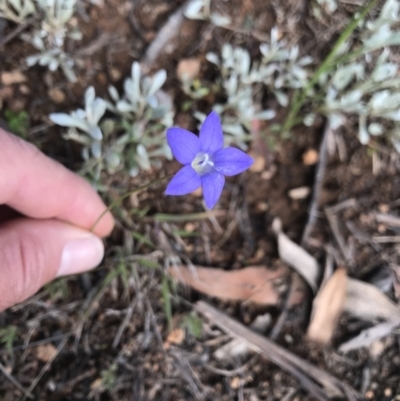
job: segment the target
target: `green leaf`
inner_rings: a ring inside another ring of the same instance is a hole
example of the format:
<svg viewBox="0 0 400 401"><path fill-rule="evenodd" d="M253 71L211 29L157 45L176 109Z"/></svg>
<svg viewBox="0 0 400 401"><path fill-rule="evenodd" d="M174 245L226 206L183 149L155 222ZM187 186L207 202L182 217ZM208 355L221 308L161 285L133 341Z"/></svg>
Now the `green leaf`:
<svg viewBox="0 0 400 401"><path fill-rule="evenodd" d="M12 352L14 342L16 339L18 335L18 330L17 326L13 325L9 325L3 328L0 328L0 343L2 343L5 347L5 348L8 352Z"/></svg>

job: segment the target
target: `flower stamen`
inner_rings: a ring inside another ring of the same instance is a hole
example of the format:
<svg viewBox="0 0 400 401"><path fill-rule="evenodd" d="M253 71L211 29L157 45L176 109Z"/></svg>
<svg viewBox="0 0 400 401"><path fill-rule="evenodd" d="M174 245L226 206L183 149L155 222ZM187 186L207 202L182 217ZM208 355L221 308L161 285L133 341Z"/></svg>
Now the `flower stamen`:
<svg viewBox="0 0 400 401"><path fill-rule="evenodd" d="M214 167L214 163L211 157L208 153L201 152L196 155L191 164L192 168L200 175L204 175L210 172Z"/></svg>

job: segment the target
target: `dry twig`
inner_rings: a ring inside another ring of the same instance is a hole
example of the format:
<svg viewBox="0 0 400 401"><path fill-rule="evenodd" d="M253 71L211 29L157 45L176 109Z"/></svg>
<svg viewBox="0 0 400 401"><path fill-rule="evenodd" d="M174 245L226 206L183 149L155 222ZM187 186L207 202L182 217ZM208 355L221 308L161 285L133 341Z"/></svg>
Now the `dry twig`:
<svg viewBox="0 0 400 401"><path fill-rule="evenodd" d="M228 333L247 342L254 351L266 357L299 380L300 384L317 399L323 401L327 401L332 397L346 397L347 400L354 401L362 399L361 395L347 384L343 383L334 377L313 365L282 348L273 342L260 335L255 333L205 302L199 300L194 307L196 311L202 314L218 327Z"/></svg>
<svg viewBox="0 0 400 401"><path fill-rule="evenodd" d="M184 12L186 8L193 0L188 0L171 15L166 23L158 32L156 36L153 41L148 48L142 60L142 65L145 70L151 70L152 67L162 51L175 37L179 35L181 25L182 25L185 19Z"/></svg>
<svg viewBox="0 0 400 401"><path fill-rule="evenodd" d="M30 26L34 24L38 19L38 17L34 16L25 21L23 24L19 25L12 31L0 41L0 49L13 39Z"/></svg>
<svg viewBox="0 0 400 401"><path fill-rule="evenodd" d="M34 399L34 398L30 392L30 391L25 389L7 370L0 362L0 370L7 379L17 388L24 394L26 400L26 398Z"/></svg>
<svg viewBox="0 0 400 401"><path fill-rule="evenodd" d="M334 206L325 209L325 213L329 223L332 232L343 256L346 263L342 263L343 265L354 266L354 260L346 244L346 242L340 230L337 214L340 211L347 208L353 207L353 208L357 207L357 203L355 199L349 199Z"/></svg>
<svg viewBox="0 0 400 401"><path fill-rule="evenodd" d="M328 144L329 138L333 133L329 123L326 123L323 133L323 135L319 150L319 159L315 174L315 178L313 188L313 192L309 209L308 217L303 233L301 241L301 246L304 247L307 245L310 235L315 226L318 216L319 202L327 164L328 158Z"/></svg>

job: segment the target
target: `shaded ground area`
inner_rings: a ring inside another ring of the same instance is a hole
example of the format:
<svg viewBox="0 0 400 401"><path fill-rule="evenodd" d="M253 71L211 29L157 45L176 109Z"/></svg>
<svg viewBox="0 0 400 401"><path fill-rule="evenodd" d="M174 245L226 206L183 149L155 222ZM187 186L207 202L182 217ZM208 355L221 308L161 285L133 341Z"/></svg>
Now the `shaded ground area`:
<svg viewBox="0 0 400 401"><path fill-rule="evenodd" d="M247 326L258 316L269 316L261 332L283 347L354 388L367 399L392 400L400 393L400 345L398 332L394 332L368 347L345 353L337 351L338 346L372 325L345 313L339 319L331 346L321 347L305 339L312 303L312 292L303 289L302 302L288 309L287 301L296 273L286 274L281 286L279 302L271 306L257 306L249 302L221 301L172 284L172 313L164 299L169 281L163 273L177 256L196 265L218 267L228 271L256 265L279 269L280 263L272 221L279 217L287 236L299 244L309 221L309 211L315 186L322 186L317 201L318 211L305 246L323 265L330 252L337 264L346 267L350 276L375 285L395 300L399 293L398 245L400 202L400 158L382 142L362 147L350 120L345 129L330 136L324 154L327 164L321 181L314 179L321 155L320 145L324 132L324 121L319 121L312 128L298 127L289 140L283 140L265 124L254 130L254 140L250 151L257 163L242 176L229 178L215 215L183 220L178 215L203 212L201 193L178 198L164 198L162 184L130 198L114 211L119 225L107 243L107 255L103 265L90 274L55 281L29 301L0 314L1 327L15 326L19 330L10 348L1 350L0 394L4 401L26 398L20 386L31 391L37 400L250 400L314 400L292 375L256 353L220 360L214 354L232 338L192 312L192 304L203 298ZM124 2L120 0L106 0L102 8L87 4L79 10L78 22L83 26L84 38L74 51L78 58L78 84L69 84L59 72L51 74L40 67L23 70L24 58L32 49L18 39L9 42L0 56L1 71L24 70L26 81L0 86L3 110L27 111L29 116L28 138L48 154L75 170L79 169L79 150L73 145L60 140L60 129L50 126L47 116L50 112L72 110L80 106L85 88L94 84L97 94L106 96L109 83L121 87L133 60L144 60L161 27L183 5L183 1ZM194 57L204 60L206 51L219 49L226 41L245 47L257 58L260 40L267 40L271 28L277 24L292 43L299 43L302 51L322 60L328 47L356 8L350 5L342 6L340 17L316 23L306 2L266 2L254 0L216 1L213 7L230 15L233 21L230 29L216 28L204 21L185 21L178 34L148 66L150 71L164 67L168 73L167 89L176 101L176 123L194 131L196 123L190 112L181 108L186 96L180 91L175 69L182 58ZM120 175L104 178L108 188L107 201L114 200L122 188L132 188L176 170L177 165L170 163L160 171L155 170L133 179ZM201 79L213 80L213 69L208 67L201 70ZM305 195L295 196L291 190L305 187ZM209 112L212 100L205 99L202 111ZM3 31L4 36L16 28L10 23ZM283 120L285 112L281 110L277 120Z"/></svg>

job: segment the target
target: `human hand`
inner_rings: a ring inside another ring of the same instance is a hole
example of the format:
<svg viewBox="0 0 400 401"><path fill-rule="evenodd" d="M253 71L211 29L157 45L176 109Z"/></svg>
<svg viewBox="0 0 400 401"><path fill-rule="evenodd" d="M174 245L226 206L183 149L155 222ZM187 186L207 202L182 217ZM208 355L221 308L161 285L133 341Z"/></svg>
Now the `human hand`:
<svg viewBox="0 0 400 401"><path fill-rule="evenodd" d="M88 232L106 207L98 195L85 180L71 172L55 161L47 157L32 145L0 129L0 311L24 300L38 291L40 287L57 277L83 272L97 266L102 260L104 253L104 247L100 238L109 234L114 226L113 218L108 211L96 225L93 232Z"/></svg>

